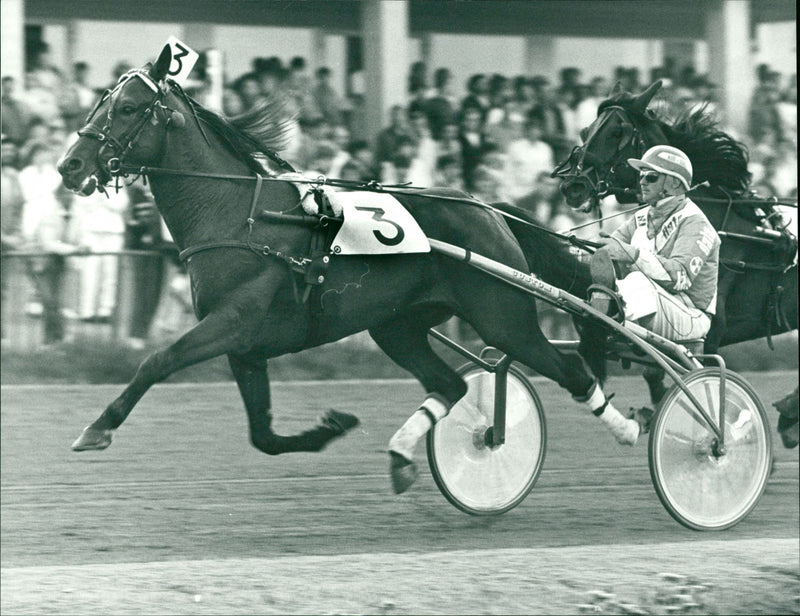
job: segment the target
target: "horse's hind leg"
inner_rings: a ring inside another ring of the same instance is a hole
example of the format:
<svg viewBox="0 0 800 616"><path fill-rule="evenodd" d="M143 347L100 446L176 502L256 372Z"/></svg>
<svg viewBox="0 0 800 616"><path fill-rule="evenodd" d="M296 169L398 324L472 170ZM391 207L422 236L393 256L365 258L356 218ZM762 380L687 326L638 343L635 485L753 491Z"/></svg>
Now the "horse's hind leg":
<svg viewBox="0 0 800 616"><path fill-rule="evenodd" d="M331 410L326 413L319 425L298 435L282 436L275 434L271 427L272 416L270 412L271 400L266 357L259 349L244 355L229 354L228 359L247 411L251 444L262 452L272 455L290 452L305 451L318 451L324 448L330 440L342 435L358 424L357 418L352 415Z"/></svg>
<svg viewBox="0 0 800 616"><path fill-rule="evenodd" d="M391 478L394 491L400 493L408 489L417 478L417 470L413 458L417 443L437 421L444 417L452 406L466 393L466 385L461 377L434 352L428 339L428 329L446 318L451 312L446 309L439 310L427 308L424 313L416 312L401 316L370 330L370 334L382 350L399 365L413 374L421 383L428 395L418 409L392 437L389 444Z"/></svg>
<svg viewBox="0 0 800 616"><path fill-rule="evenodd" d="M499 349L543 375L555 381L570 392L575 400L583 404L606 425L620 444L634 445L641 430L638 421L624 417L606 398L598 382L587 371L579 357L562 353L549 342L537 324L535 301L524 293L492 281L484 285L484 292L470 297L463 307L464 316L473 326L486 343ZM494 284L495 288L490 290L490 284ZM503 314L503 319L495 317Z"/></svg>

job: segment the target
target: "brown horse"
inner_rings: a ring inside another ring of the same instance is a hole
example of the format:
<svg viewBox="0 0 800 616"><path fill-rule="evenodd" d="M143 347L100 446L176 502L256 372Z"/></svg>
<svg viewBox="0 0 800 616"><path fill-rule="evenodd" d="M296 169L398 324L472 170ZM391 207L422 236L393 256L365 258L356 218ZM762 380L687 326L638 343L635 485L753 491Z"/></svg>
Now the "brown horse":
<svg viewBox="0 0 800 616"><path fill-rule="evenodd" d="M627 164L627 158L638 158L652 145L668 144L685 151L692 163L697 187L690 195L721 235L717 313L705 342L705 353L715 353L719 347L798 329L797 241L780 223L774 200L761 199L748 192L750 179L746 147L718 128L715 118L703 108L686 113L671 122L660 117L647 107L662 84L659 80L638 96L620 90L618 86L599 107L597 120L582 131L583 142L552 174L561 179L561 189L569 206L586 212L598 207L600 198L613 194L623 203L637 200L637 172ZM656 368L645 371L654 404L664 395L663 372ZM793 422L782 415L779 429L788 447L798 443L785 437Z"/></svg>
<svg viewBox="0 0 800 616"><path fill-rule="evenodd" d="M158 207L187 265L198 324L170 347L151 354L141 365L132 381L74 443L75 450L103 449L149 387L180 369L223 354L227 356L247 411L251 444L267 454L319 450L358 423L353 415L329 410L319 425L298 435L282 436L273 432L267 359L321 345L366 329L387 355L417 378L428 394L426 409L437 419L465 394L466 385L459 375L432 351L427 330L456 314L472 325L484 341L558 383L578 399L599 388L578 357L563 354L551 345L538 326L534 297L438 253L359 256L338 255L325 245L326 270L310 270L309 261L325 220L303 216L296 184L268 175L253 155L264 151L278 167L289 168L264 145L276 135L274 125L266 131L258 111L231 121L202 108L166 77L171 55L166 48L155 64L128 72L99 102L73 145L58 163L66 187L86 194L127 172L147 174ZM407 190L396 195L428 237L462 246L522 271L527 269L526 256L502 216L461 192ZM413 479L411 453L391 456L396 491L405 490ZM394 226L378 217L375 232L391 236ZM307 301L297 300L311 273L313 282ZM546 237L542 245L527 248L549 254ZM264 210L273 216L257 216Z"/></svg>

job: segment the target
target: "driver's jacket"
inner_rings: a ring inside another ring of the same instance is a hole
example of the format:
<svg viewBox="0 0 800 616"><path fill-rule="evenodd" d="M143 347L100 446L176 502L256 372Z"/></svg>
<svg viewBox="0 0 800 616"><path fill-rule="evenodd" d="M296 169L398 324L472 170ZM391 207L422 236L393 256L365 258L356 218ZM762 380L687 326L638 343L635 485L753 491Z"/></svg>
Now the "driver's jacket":
<svg viewBox="0 0 800 616"><path fill-rule="evenodd" d="M717 283L720 240L716 231L696 204L684 195L666 197L656 204L636 212L633 217L615 231L612 236L639 250L635 265L642 273L668 291L687 300L695 307L711 315L715 313L717 297Z"/></svg>

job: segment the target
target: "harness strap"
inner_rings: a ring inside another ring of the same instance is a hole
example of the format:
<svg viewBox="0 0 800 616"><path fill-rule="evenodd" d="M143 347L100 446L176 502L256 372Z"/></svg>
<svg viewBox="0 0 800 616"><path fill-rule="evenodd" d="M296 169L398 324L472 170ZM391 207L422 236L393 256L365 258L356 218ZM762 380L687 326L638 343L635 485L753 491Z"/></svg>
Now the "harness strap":
<svg viewBox="0 0 800 616"><path fill-rule="evenodd" d="M252 230L252 226L254 223L254 216L263 182L263 178L261 174L256 174L256 184L253 199L250 211L247 220L248 225Z"/></svg>
<svg viewBox="0 0 800 616"><path fill-rule="evenodd" d="M254 247L245 242L230 240L226 240L224 241L212 242L200 244L182 250L179 254L179 258L182 262L186 262L190 257L197 253L209 250L221 248L238 248L253 251Z"/></svg>

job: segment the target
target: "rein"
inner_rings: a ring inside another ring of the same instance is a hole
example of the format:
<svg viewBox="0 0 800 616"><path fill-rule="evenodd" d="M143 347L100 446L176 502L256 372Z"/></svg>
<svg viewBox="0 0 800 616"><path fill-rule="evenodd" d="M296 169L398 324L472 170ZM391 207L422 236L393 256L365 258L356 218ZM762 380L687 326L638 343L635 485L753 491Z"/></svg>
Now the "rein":
<svg viewBox="0 0 800 616"><path fill-rule="evenodd" d="M568 241L573 245L589 252L600 247L602 244L557 232L497 208L473 198L444 196L432 193L424 193L425 189L411 188L406 184L384 185L374 181L365 183L361 182L321 177L314 179L288 179L277 176L239 175L177 170L150 166L139 166L119 165L112 171L116 176L131 174L146 177L150 175L165 175L241 181L272 182L286 182L298 184L307 184L313 187L325 185L355 190L381 192L387 194L401 194L427 197L479 207L524 224L551 235ZM182 260L198 252L218 247L236 247L253 249L248 242L225 241L200 245L188 248L179 254ZM265 211L260 214L275 221L312 226L318 219L314 217L294 216ZM257 191L252 204L248 223L252 224L258 193ZM270 248L266 246L255 250L262 251ZM588 224L596 224L598 220Z"/></svg>

